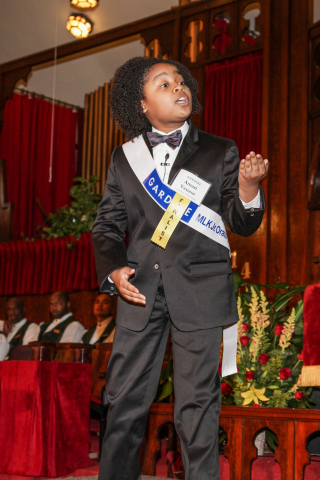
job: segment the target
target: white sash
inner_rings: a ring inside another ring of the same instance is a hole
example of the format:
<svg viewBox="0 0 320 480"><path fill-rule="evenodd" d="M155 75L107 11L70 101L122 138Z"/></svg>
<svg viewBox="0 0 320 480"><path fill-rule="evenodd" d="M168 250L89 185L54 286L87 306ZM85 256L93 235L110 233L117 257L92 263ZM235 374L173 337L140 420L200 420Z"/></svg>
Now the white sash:
<svg viewBox="0 0 320 480"><path fill-rule="evenodd" d="M132 141L125 143L122 147L129 164L137 177L144 188L157 204L164 210L166 210L176 192L170 187L162 182L155 167L154 161L141 134ZM180 221L211 239L219 243L230 250L225 226L220 215L203 205L197 206L195 203L191 202L185 213Z"/></svg>
<svg viewBox="0 0 320 480"><path fill-rule="evenodd" d="M164 210L166 210L176 192L167 185L162 182L155 167L155 163L145 142L142 135L126 143L122 146L125 156L133 171L143 187L158 205ZM230 254L230 248L225 227L220 215L203 205L198 206L192 201L180 221L197 231L227 248ZM230 375L237 372L236 360L237 346L237 324L223 329L223 349L222 376Z"/></svg>

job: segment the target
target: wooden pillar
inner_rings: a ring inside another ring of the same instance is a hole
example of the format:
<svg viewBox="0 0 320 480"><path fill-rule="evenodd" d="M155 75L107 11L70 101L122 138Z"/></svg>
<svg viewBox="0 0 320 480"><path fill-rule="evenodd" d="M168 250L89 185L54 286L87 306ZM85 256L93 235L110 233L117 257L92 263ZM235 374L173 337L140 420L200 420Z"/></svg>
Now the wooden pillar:
<svg viewBox="0 0 320 480"><path fill-rule="evenodd" d="M267 280L271 282L286 281L286 267L287 245L286 239L287 221L287 139L288 117L288 69L289 15L289 0L270 0L270 29L269 82L269 113L268 136L268 156L271 162L268 181L268 206L267 213L268 217L267 250Z"/></svg>
<svg viewBox="0 0 320 480"><path fill-rule="evenodd" d="M310 257L308 253L308 228L309 212L307 205L308 187L307 183L308 173L308 37L309 15L309 1L305 0L298 2L291 0L290 4L289 33L290 42L289 59L288 123L287 186L288 209L287 216L287 236L288 242L286 270L288 283L296 285L302 285L309 282L308 274L310 261Z"/></svg>
<svg viewBox="0 0 320 480"><path fill-rule="evenodd" d="M307 95L308 71L308 28L310 4L308 0L302 0L298 3L292 0L271 0L270 5L269 77L268 140L268 156L271 162L268 183L268 194L267 269L267 282L285 281L291 284L302 284L307 282L307 252L308 222L307 199L307 123L308 101Z"/></svg>

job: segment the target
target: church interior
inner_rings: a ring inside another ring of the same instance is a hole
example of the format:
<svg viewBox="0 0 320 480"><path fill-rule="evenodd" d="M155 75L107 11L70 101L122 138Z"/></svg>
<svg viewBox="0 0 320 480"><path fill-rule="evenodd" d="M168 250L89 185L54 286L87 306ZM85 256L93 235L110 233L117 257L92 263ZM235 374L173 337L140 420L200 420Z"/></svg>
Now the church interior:
<svg viewBox="0 0 320 480"><path fill-rule="evenodd" d="M220 480L320 480L320 11L320 0L178 0L146 1L74 0L28 1L12 0L0 3L0 435L2 450L0 457L0 480L76 478L97 480L107 411L102 400L117 316L117 295L100 293L90 233L104 189L113 150L125 142L125 135L111 115L109 96L116 69L132 57L142 56L176 60L188 67L199 86L198 98L203 110L191 118L198 130L236 141L241 159L252 150L269 159L271 169L262 183L267 207L261 226L251 237L239 237L228 229L233 277L238 301L238 375L221 377L222 403L219 426ZM169 337L156 396L150 408L139 460L143 480L158 478L187 479L181 457L180 439L175 430L172 346Z"/></svg>

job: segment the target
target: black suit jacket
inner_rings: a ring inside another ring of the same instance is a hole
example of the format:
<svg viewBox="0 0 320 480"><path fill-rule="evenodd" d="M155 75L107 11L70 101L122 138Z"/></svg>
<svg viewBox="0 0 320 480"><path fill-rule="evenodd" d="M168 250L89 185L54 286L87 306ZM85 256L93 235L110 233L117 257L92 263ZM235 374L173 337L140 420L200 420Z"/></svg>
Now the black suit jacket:
<svg viewBox="0 0 320 480"><path fill-rule="evenodd" d="M146 306L137 306L124 301L120 296L118 304L117 323L131 330L142 331L147 324L151 314L159 282L159 276L162 275L165 294L171 318L176 327L183 331L189 331L226 325L238 321L236 301L229 253L228 249L180 222L171 237L165 250L151 243L151 237L164 212L143 188L130 166L121 147L117 147L113 152L104 193L92 231L92 239L101 292L118 293L115 286L108 281L108 276L116 269L126 266L135 268L135 276L130 280L146 298ZM265 207L264 195L261 188L261 209L245 210L239 198L238 189L238 173L240 160L235 142L200 131L189 121L189 129L170 172L169 185L182 167L191 171L213 184L202 203L219 214L232 232L242 236L249 236L257 230L261 223ZM125 243L125 229L129 226L129 245L127 250ZM145 140L151 152L147 138Z"/></svg>

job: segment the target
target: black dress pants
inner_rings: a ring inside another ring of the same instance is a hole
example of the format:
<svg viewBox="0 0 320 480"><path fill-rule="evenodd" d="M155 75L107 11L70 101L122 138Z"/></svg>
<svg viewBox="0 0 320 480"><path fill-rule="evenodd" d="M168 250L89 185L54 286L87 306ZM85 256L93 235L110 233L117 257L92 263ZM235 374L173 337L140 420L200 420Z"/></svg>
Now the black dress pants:
<svg viewBox="0 0 320 480"><path fill-rule="evenodd" d="M174 394L175 398L174 413L175 426L181 442L182 458L185 470L185 480L219 480L218 436L220 407L220 378L218 372L222 327L186 332L178 330L171 321L166 302L161 279L149 323L144 330L139 332L129 330L118 325L116 326L112 352L108 367L106 382L106 400L108 404L107 426L104 438L98 480L140 480L139 454L147 420L148 410L155 397L170 328L172 337L174 372Z"/></svg>

